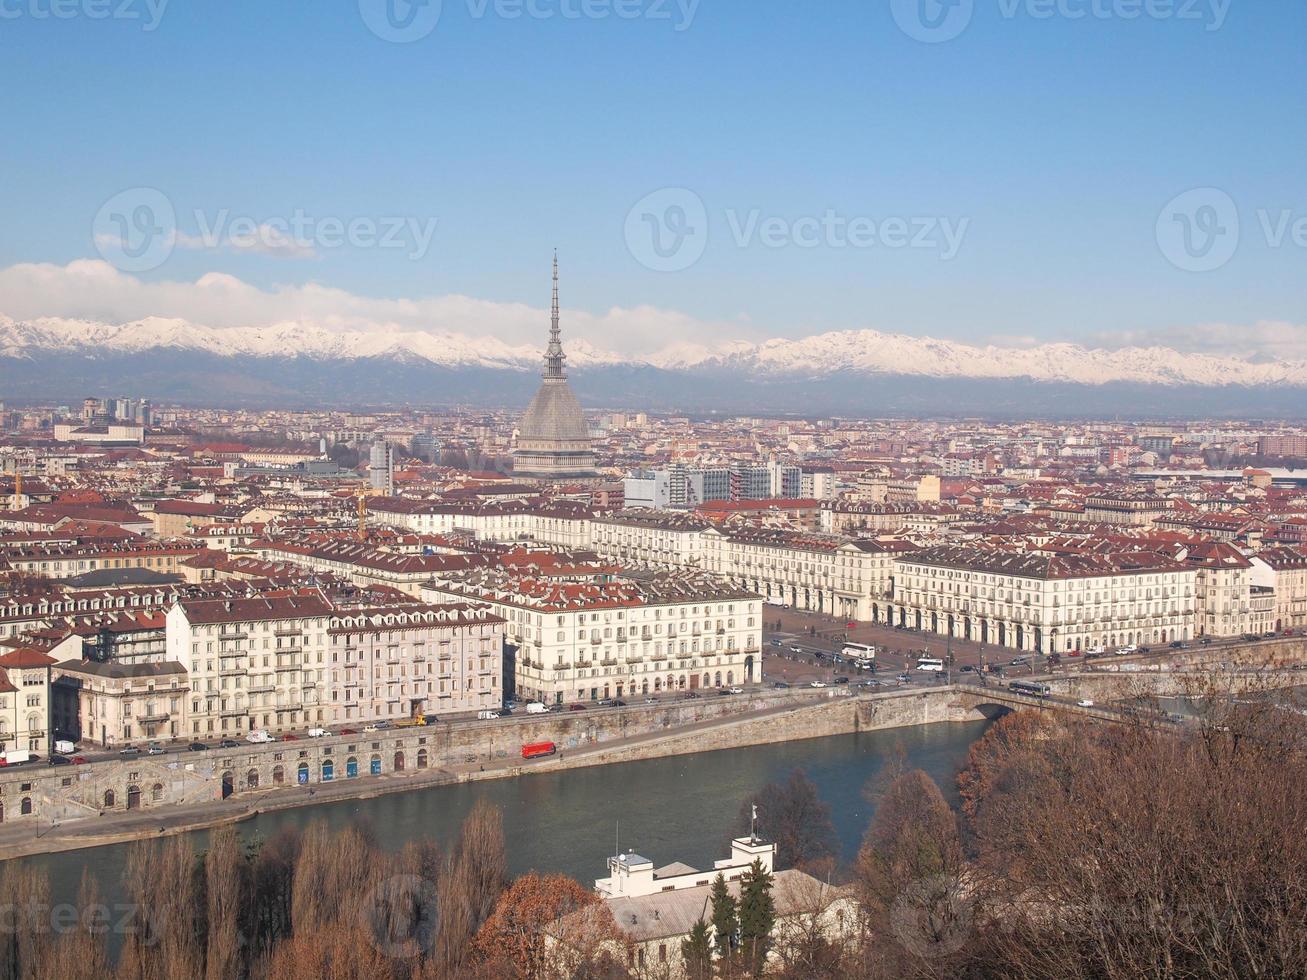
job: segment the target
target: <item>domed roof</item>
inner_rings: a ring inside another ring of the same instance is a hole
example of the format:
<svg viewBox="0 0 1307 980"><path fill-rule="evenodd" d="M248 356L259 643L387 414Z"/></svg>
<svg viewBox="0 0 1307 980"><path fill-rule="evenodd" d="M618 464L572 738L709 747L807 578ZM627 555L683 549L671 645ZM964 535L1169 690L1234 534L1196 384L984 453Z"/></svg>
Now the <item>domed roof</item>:
<svg viewBox="0 0 1307 980"><path fill-rule="evenodd" d="M519 444L529 442L566 443L583 443L589 448L589 438L587 424L578 400L566 382L555 379L544 379L523 417L519 429Z"/></svg>

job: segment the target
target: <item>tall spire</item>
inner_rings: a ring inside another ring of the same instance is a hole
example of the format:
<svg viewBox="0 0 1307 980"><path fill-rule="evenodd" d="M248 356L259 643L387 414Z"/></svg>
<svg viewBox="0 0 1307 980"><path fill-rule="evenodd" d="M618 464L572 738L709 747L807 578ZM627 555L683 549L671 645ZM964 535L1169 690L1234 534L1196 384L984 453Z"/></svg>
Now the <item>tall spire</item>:
<svg viewBox="0 0 1307 980"><path fill-rule="evenodd" d="M566 379L564 368L565 356L561 345L559 299L558 285L559 281L557 251L555 250L553 262L553 284L550 338L545 357L545 371L543 377L547 379Z"/></svg>

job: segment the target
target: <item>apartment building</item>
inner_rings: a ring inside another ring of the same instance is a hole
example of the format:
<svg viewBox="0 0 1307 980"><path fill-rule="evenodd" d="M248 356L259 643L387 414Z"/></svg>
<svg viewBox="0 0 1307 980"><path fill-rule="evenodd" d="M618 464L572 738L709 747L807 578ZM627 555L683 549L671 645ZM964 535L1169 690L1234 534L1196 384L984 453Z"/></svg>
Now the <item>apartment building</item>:
<svg viewBox="0 0 1307 980"><path fill-rule="evenodd" d="M330 655L329 699L331 723L381 719L397 720L425 715L499 709L504 698L502 674L505 622L485 605L404 603L392 605L337 608L331 616L328 631Z"/></svg>
<svg viewBox="0 0 1307 980"><path fill-rule="evenodd" d="M1242 635L1253 631L1252 588L1252 562L1231 545L1221 542L1208 542L1190 546L1184 562L1198 570L1195 581L1196 603L1196 632L1198 636L1225 637Z"/></svg>
<svg viewBox="0 0 1307 980"><path fill-rule="evenodd" d="M1197 569L1150 552L1062 555L951 545L923 549L896 559L894 600L883 609L873 607L873 619L1014 649L1047 653L1193 639L1196 629Z"/></svg>
<svg viewBox="0 0 1307 980"><path fill-rule="evenodd" d="M423 589L427 601L485 603L506 622L506 640L516 648L514 679L515 695L552 704L646 695L662 691L726 687L761 680L761 598L704 575L677 573L622 580L602 575L579 581L510 572L503 569L483 569Z"/></svg>
<svg viewBox="0 0 1307 980"><path fill-rule="evenodd" d="M1280 546L1261 551L1250 559L1254 586L1268 589L1274 594L1274 606L1268 630L1307 629L1307 547Z"/></svg>
<svg viewBox="0 0 1307 980"><path fill-rule="evenodd" d="M167 612L166 658L185 667L190 683L189 725L191 737L241 736L254 729L287 730L333 721L327 686L330 652L328 633L333 607L320 589L278 590L248 597L182 600Z"/></svg>
<svg viewBox="0 0 1307 980"><path fill-rule="evenodd" d="M823 612L851 619L870 619L872 602L890 598L893 580L893 558L906 547L869 540L856 540L835 536L776 530L747 529L731 530L713 527L703 531L703 569L764 598L769 603Z"/></svg>

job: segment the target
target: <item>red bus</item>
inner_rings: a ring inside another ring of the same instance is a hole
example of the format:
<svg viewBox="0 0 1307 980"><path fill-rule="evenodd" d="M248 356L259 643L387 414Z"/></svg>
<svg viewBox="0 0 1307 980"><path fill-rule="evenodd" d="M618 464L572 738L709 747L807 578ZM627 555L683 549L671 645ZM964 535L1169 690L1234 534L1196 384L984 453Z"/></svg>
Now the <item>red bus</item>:
<svg viewBox="0 0 1307 980"><path fill-rule="evenodd" d="M541 742L535 743L524 744L522 748L522 758L529 759L551 756L557 753L557 746L552 742Z"/></svg>

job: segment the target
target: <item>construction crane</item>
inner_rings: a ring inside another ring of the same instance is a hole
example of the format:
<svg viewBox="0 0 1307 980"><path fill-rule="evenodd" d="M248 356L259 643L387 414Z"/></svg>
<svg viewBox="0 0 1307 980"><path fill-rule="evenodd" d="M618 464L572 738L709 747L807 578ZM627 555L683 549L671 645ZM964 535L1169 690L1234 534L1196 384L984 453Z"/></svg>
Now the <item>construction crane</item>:
<svg viewBox="0 0 1307 980"><path fill-rule="evenodd" d="M382 494L384 492L372 486L365 486L355 491L357 503L357 538L361 542L366 541L367 502L370 497Z"/></svg>

